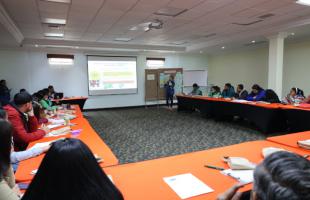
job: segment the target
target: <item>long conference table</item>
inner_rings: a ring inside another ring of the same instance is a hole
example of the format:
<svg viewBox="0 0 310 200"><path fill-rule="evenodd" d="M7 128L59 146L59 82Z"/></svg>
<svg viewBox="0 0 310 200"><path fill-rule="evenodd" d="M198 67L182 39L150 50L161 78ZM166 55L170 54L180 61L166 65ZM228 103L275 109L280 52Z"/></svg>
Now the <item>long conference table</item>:
<svg viewBox="0 0 310 200"><path fill-rule="evenodd" d="M75 115L77 116L76 119L71 120L71 123L77 124L74 126L72 126L72 130L82 130L80 134L74 137L81 140L88 145L94 154L96 154L104 159L100 165L103 167L116 165L119 163L117 159L111 150L104 142L91 126L88 121L84 118L82 113L79 107L75 106L76 111ZM15 175L17 182L26 182L32 179L34 175L31 175L31 171L37 169L41 162L44 157L44 154L37 157L22 161L20 163ZM28 148L30 148L37 143L52 141L60 138L64 137L68 138L73 136L70 134L54 137L47 137L36 141L29 144Z"/></svg>
<svg viewBox="0 0 310 200"><path fill-rule="evenodd" d="M248 142L222 147L168 157L134 163L124 164L119 165L117 159L107 145L101 139L83 116L79 108L77 106L77 118L71 121L78 124L72 128L75 130L82 129L82 133L76 137L86 143L92 151L103 158L104 162L100 164L103 170L109 175L111 175L114 183L121 191L124 196L125 200L178 200L180 199L174 191L164 182L163 178L187 173L191 173L214 190L214 192L189 198L191 200L213 200L219 195L238 181L228 176L223 175L217 170L204 167L206 165L212 165L228 169L228 165L222 161L224 156L231 156L244 157L254 163L258 164L263 160L262 149L268 147L277 147L304 156L310 154L310 150L303 149L294 144L299 140L310 139L310 131L275 137L271 137L266 140ZM30 182L34 177L30 172L38 168L44 156L42 155L21 162L16 173L16 180L19 182ZM29 144L29 148L39 142L45 142L57 138L45 138ZM252 188L252 184L248 184L240 191L247 191ZM68 135L65 137L72 137Z"/></svg>
<svg viewBox="0 0 310 200"><path fill-rule="evenodd" d="M220 98L213 98L202 96L195 96L177 95L178 105L178 110L180 111L193 110L198 109L203 116L213 117L218 120L230 118L234 116L238 116L244 118L248 120L264 133L281 132L287 131L292 132L296 132L310 130L310 107L304 108L291 105L285 105L278 103L252 102L244 102L236 101L228 99Z"/></svg>

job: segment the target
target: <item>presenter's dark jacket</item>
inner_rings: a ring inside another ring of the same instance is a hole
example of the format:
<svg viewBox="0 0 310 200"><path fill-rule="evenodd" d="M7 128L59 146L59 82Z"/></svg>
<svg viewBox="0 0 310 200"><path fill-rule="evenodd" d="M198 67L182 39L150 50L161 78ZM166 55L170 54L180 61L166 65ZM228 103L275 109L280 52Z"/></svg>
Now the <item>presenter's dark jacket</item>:
<svg viewBox="0 0 310 200"><path fill-rule="evenodd" d="M167 81L168 82L164 85L165 87L167 97L168 96L173 96L174 94L174 90L175 82L172 80L171 80Z"/></svg>

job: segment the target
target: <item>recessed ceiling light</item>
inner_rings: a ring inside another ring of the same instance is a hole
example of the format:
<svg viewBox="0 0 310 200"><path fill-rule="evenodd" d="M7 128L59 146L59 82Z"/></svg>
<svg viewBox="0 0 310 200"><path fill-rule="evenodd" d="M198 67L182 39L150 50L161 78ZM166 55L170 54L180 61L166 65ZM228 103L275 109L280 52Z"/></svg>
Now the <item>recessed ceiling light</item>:
<svg viewBox="0 0 310 200"><path fill-rule="evenodd" d="M133 39L129 38L115 38L114 41L127 42L131 41Z"/></svg>
<svg viewBox="0 0 310 200"><path fill-rule="evenodd" d="M42 23L51 24L65 25L66 23L66 19L62 19L50 18L44 18L43 20L42 18Z"/></svg>
<svg viewBox="0 0 310 200"><path fill-rule="evenodd" d="M227 47L223 46L220 48L224 49Z"/></svg>
<svg viewBox="0 0 310 200"><path fill-rule="evenodd" d="M138 27L136 26L131 27L129 30L134 31L138 30Z"/></svg>
<svg viewBox="0 0 310 200"><path fill-rule="evenodd" d="M202 52L204 51L200 51L200 54L204 53Z"/></svg>
<svg viewBox="0 0 310 200"><path fill-rule="evenodd" d="M47 37L62 37L60 38L64 37L64 34L62 33L45 33L44 36Z"/></svg>
<svg viewBox="0 0 310 200"><path fill-rule="evenodd" d="M297 0L296 3L303 5L310 6L310 0Z"/></svg>
<svg viewBox="0 0 310 200"><path fill-rule="evenodd" d="M294 36L296 34L293 32L289 35Z"/></svg>
<svg viewBox="0 0 310 200"><path fill-rule="evenodd" d="M187 9L178 8L170 7L164 7L166 8L162 8L153 14L158 15L166 16L175 17L187 11Z"/></svg>
<svg viewBox="0 0 310 200"><path fill-rule="evenodd" d="M35 47L39 47L39 45L37 44L35 44Z"/></svg>
<svg viewBox="0 0 310 200"><path fill-rule="evenodd" d="M62 3L71 4L71 0L40 0L42 1L51 2L58 3Z"/></svg>
<svg viewBox="0 0 310 200"><path fill-rule="evenodd" d="M176 42L172 42L171 44L176 45L182 45L187 43L187 41L174 41Z"/></svg>
<svg viewBox="0 0 310 200"><path fill-rule="evenodd" d="M252 39L251 43L255 43L257 41L253 40Z"/></svg>

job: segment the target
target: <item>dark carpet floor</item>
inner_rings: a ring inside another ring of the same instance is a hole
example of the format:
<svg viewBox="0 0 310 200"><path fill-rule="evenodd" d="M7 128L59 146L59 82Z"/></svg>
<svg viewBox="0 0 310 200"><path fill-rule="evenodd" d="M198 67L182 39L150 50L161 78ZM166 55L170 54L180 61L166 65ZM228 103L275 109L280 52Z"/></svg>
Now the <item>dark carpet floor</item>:
<svg viewBox="0 0 310 200"><path fill-rule="evenodd" d="M135 108L95 111L84 112L85 117L87 118L93 127L115 154L121 163L135 162L145 160L174 155L228 145L235 144L247 141L265 139L267 136L254 129L243 122L220 122L205 118L198 113L187 113L174 111L170 111L165 108L159 108L153 107L151 108Z"/></svg>

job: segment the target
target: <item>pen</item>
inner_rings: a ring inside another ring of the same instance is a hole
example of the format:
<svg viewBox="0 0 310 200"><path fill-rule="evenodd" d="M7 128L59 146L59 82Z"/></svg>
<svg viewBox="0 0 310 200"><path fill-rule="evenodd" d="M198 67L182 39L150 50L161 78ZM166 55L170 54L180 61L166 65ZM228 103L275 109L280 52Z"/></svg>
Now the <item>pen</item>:
<svg viewBox="0 0 310 200"><path fill-rule="evenodd" d="M223 168L209 165L205 165L205 167L213 169L220 170L221 171L226 169Z"/></svg>

